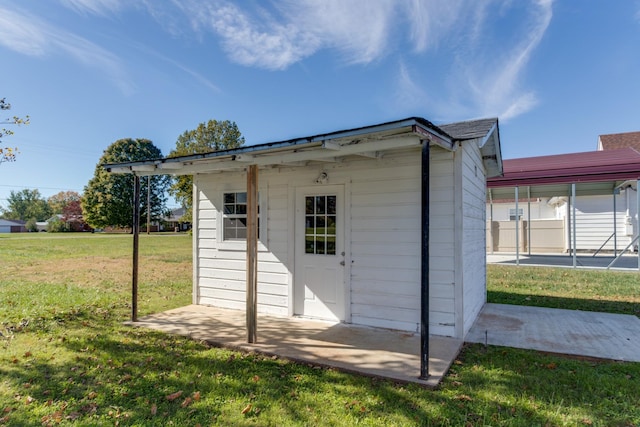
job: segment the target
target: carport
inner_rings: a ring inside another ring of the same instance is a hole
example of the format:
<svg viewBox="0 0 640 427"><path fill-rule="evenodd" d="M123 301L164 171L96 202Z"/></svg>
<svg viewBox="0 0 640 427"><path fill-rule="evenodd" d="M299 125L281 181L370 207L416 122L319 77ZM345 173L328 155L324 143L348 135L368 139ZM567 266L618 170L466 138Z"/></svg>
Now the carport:
<svg viewBox="0 0 640 427"><path fill-rule="evenodd" d="M637 192L640 182L640 153L630 147L621 149L524 158L503 161L503 176L487 179L487 201L490 205L490 220L493 224L493 200L510 199L515 200L517 213L521 198L526 198L528 204L532 198L543 197L567 197L569 202L568 216L569 254L572 258L572 267L577 268L576 219L576 196L612 195L613 212L616 213L616 195L621 189L632 188ZM606 268L612 267L627 250L638 242L638 229L637 225L631 243L618 251L616 215L614 213L611 238L614 242L614 258ZM519 238L519 215L515 215L516 251L516 265L519 265L520 257ZM637 208L636 212L640 212L640 198L636 196ZM640 272L640 250L638 260L638 269ZM530 221L530 209L528 209L528 221ZM491 236L493 239L493 227L491 227ZM490 251L493 252L493 243Z"/></svg>

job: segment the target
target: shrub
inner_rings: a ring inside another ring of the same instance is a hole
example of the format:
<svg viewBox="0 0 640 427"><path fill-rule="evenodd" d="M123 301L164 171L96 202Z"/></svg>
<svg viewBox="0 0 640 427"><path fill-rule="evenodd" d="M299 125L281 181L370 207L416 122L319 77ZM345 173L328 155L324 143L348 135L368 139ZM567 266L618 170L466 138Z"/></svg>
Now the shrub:
<svg viewBox="0 0 640 427"><path fill-rule="evenodd" d="M48 221L47 230L49 232L65 232L69 231L67 224L65 222L58 218L51 219L53 220Z"/></svg>
<svg viewBox="0 0 640 427"><path fill-rule="evenodd" d="M26 222L25 227L29 232L35 232L39 231L37 229L36 220L35 218L31 218Z"/></svg>

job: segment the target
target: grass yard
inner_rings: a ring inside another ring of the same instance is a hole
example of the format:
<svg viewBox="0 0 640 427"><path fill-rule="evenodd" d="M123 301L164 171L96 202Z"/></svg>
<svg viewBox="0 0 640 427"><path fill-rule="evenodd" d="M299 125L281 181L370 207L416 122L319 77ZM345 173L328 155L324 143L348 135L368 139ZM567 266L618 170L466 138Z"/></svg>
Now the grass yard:
<svg viewBox="0 0 640 427"><path fill-rule="evenodd" d="M121 325L130 315L131 235L53 235L42 233L0 236L0 426L104 426L198 426L221 425L244 426L291 426L328 425L332 426L493 425L523 426L540 425L640 425L640 364L579 360L513 349L475 345L465 347L438 391L434 391L292 363L282 360L212 348L201 342ZM496 302L594 309L638 314L637 274L607 273L489 266L489 300ZM141 235L139 310L141 315L187 304L191 301L191 240L189 236Z"/></svg>
<svg viewBox="0 0 640 427"><path fill-rule="evenodd" d="M508 304L546 307L636 315L640 317L640 277L637 272L628 272L559 268L552 268L494 265L489 265L487 273L487 298L489 302Z"/></svg>

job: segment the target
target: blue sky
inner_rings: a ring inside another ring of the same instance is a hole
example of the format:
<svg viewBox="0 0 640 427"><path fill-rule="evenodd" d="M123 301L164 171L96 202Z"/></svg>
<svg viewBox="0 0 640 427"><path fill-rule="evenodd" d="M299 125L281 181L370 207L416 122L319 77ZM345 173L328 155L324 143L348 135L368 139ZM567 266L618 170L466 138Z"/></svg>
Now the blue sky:
<svg viewBox="0 0 640 427"><path fill-rule="evenodd" d="M630 0L480 0L243 0L0 0L0 94L13 104L9 115L31 115L31 125L14 129L15 135L3 139L3 145L18 146L20 153L16 162L0 164L0 206L5 206L10 190L39 189L45 198L64 190L82 191L106 147L119 138L149 138L167 155L179 134L210 119L235 121L249 144L269 142L418 116L438 124L483 117L499 117L503 158L512 158L595 150L598 135L640 130L640 1Z"/></svg>

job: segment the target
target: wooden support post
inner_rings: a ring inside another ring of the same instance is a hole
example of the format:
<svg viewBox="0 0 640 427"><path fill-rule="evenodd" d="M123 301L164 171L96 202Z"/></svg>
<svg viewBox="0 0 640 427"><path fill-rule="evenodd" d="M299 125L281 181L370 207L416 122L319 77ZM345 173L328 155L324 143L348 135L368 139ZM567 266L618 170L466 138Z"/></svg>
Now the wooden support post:
<svg viewBox="0 0 640 427"><path fill-rule="evenodd" d="M140 208L140 178L138 175L134 175L134 189L133 212L132 235L133 233L133 260L132 283L132 307L131 318L132 322L137 322L138 277L138 266L139 244L139 230Z"/></svg>
<svg viewBox="0 0 640 427"><path fill-rule="evenodd" d="M250 165L247 169L247 229L246 274L247 279L246 290L246 307L247 339L248 343L255 343L257 339L257 267L258 245L258 192L257 188L258 184L258 170L257 165Z"/></svg>

